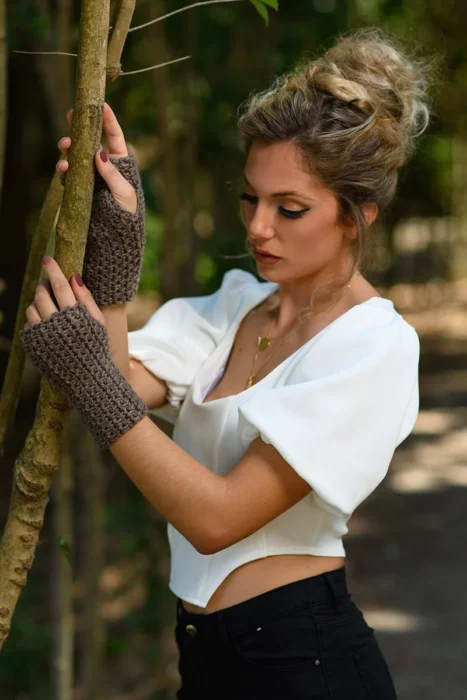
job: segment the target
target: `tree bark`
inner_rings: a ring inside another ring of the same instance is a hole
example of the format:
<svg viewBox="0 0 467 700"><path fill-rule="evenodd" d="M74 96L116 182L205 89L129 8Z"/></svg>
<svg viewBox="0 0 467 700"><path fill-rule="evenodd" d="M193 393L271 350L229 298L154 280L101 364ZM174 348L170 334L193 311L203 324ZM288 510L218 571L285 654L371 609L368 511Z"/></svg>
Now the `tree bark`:
<svg viewBox="0 0 467 700"><path fill-rule="evenodd" d="M73 144L69 158L70 164L63 196L63 203L56 229L56 243L55 258L67 278L82 268L91 209L94 180L94 155L100 141L105 90L107 40L109 28L109 0L82 0L72 140ZM35 420L24 447L14 465L12 493L8 517L0 545L0 651L8 637L13 613L21 592L26 583L28 572L32 565L43 520L52 478L59 465L61 440L69 409L66 399L43 378Z"/></svg>
<svg viewBox="0 0 467 700"><path fill-rule="evenodd" d="M24 359L18 333L25 321L25 309L33 296L35 287L41 273L41 261L47 246L47 240L55 223L61 201L62 189L56 173L51 181L41 213L39 223L34 235L29 254L27 269L24 277L11 348L0 401L0 457L4 454L5 445L15 416L24 364ZM72 102L72 72L70 63L62 63L59 70L52 74L47 65L39 61L39 72L42 77L45 95L48 103L51 122L55 125L57 135L68 130L65 112ZM64 0L60 5L57 23L58 41L56 50L70 52L72 11L71 0ZM121 9L125 16L125 22L130 26L131 18L128 13L128 5L118 0L112 0L111 10L115 13L114 22L122 26L117 14ZM119 61L124 43L120 30L118 43L109 44L107 50L107 66L111 51L114 59ZM46 15L51 15L48 0L38 0L41 11ZM134 10L134 0L131 0Z"/></svg>
<svg viewBox="0 0 467 700"><path fill-rule="evenodd" d="M107 80L112 81L119 77L121 73L121 57L135 8L136 0L120 0L115 16L108 48L107 59Z"/></svg>

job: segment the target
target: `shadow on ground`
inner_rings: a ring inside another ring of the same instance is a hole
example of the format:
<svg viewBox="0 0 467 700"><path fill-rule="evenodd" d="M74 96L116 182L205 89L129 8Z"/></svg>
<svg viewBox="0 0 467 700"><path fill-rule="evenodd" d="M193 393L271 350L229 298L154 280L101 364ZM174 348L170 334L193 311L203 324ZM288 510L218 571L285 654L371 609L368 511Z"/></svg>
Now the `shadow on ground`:
<svg viewBox="0 0 467 700"><path fill-rule="evenodd" d="M352 518L346 545L348 557L349 588L376 633L394 677L400 700L465 700L467 696L467 665L464 659L467 642L467 359L461 347L439 348L432 338L426 345L422 342L420 414L413 434L396 451L388 477Z"/></svg>

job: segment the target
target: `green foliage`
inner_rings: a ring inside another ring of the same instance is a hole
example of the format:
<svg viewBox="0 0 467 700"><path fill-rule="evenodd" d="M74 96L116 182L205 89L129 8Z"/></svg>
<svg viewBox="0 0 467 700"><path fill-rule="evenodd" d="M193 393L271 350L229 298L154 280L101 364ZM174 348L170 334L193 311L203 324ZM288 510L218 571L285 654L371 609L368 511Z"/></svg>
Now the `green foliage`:
<svg viewBox="0 0 467 700"><path fill-rule="evenodd" d="M277 10L279 9L278 4L278 0L250 0L253 5L264 20L267 26L269 25L269 14L268 7Z"/></svg>

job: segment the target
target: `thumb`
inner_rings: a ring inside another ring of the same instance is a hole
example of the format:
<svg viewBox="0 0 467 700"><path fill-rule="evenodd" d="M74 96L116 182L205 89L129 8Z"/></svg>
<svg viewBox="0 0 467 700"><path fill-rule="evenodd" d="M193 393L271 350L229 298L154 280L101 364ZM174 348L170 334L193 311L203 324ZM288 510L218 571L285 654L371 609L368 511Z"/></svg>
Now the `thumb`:
<svg viewBox="0 0 467 700"><path fill-rule="evenodd" d="M89 312L96 320L105 325L105 321L102 313L95 301L89 289L85 285L80 274L75 272L70 281L71 286L77 301L81 301L86 307Z"/></svg>
<svg viewBox="0 0 467 700"><path fill-rule="evenodd" d="M105 181L109 188L115 200L125 209L135 214L137 208L137 200L136 193L133 187L118 170L109 158L105 150L101 148L95 153L95 161L96 167L99 173Z"/></svg>

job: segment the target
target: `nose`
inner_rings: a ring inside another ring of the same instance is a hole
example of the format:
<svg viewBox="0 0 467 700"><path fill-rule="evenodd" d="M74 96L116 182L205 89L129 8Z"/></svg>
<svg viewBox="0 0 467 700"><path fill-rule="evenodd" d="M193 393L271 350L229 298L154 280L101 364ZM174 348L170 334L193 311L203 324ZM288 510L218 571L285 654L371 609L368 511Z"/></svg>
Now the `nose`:
<svg viewBox="0 0 467 700"><path fill-rule="evenodd" d="M249 236L253 242L257 243L261 240L265 240L271 238L275 235L271 214L264 208L262 208L258 205L253 213L251 213L251 217L248 222L248 230Z"/></svg>

